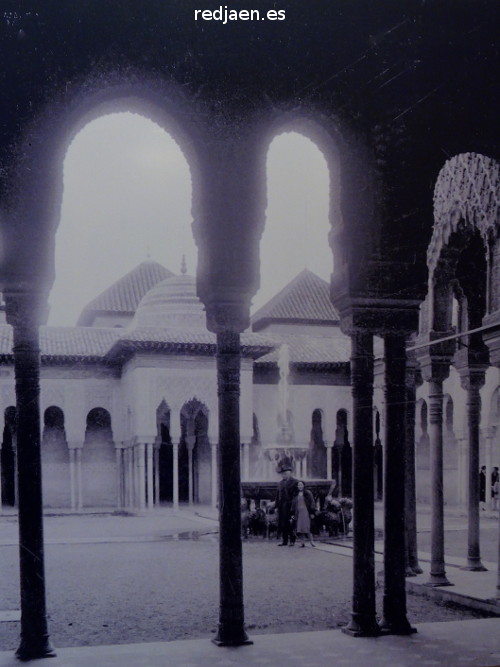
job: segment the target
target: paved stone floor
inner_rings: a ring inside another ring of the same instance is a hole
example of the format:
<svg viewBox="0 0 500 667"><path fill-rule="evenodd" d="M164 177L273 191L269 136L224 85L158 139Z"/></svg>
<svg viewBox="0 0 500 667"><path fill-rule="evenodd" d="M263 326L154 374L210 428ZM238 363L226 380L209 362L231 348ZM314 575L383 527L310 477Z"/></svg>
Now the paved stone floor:
<svg viewBox="0 0 500 667"><path fill-rule="evenodd" d="M422 624L417 627L418 632L408 637L388 636L376 638L352 638L337 630L288 634L253 636L253 645L235 648L221 648L204 639L139 644L59 649L57 658L32 661L30 665L49 665L55 667L203 667L215 665L222 667L241 665L248 667L278 667L283 664L289 667L323 667L330 665L337 667L498 667L500 663L500 618L468 621ZM13 667L19 663L9 651L0 654L0 667Z"/></svg>
<svg viewBox="0 0 500 667"><path fill-rule="evenodd" d="M353 639L335 629L309 632L316 625L283 628L287 633L276 634L276 628L256 625L249 629L254 645L236 649L218 648L209 641L209 632L190 635L204 638L153 642L154 636L141 640L130 633L121 638L138 643L66 648L57 648L58 657L49 661L36 661L29 663L69 667L160 666L191 667L199 665L278 665L309 667L331 664L347 667L368 667L379 665L401 667L427 665L489 667L500 667L500 617L428 623L416 623L418 633L409 637L382 637L375 639ZM166 536L165 528L167 519L170 533L176 534L181 554L183 537L191 540L189 531L216 529L214 513L205 508L199 511L203 517L184 510L174 517L170 511L131 517L117 516L111 523L108 515L79 516L77 536L74 529L74 517L62 515L47 523L47 550L77 549L82 558L80 566L85 567L85 555L91 548L110 550L121 545L128 550L144 548L144 553L161 546ZM455 585L441 590L452 596L460 593L466 599L487 599L494 596L496 587L496 563L484 561L489 569L487 573L471 573L458 569L464 558L458 555L447 556L448 575ZM314 555L319 563L332 554L349 555L351 543L347 540L336 545L322 544L315 550L299 550L286 556L290 566L297 567L307 587L307 559ZM462 554L467 520L459 513L452 514L448 519L447 545L452 554ZM1 517L0 546L5 547L2 553L14 552L17 538L17 523L14 515ZM494 515L482 517L482 536L488 555L498 546L498 518ZM281 551L270 544L254 542L245 546L246 560L252 562L251 551L268 552L267 557L274 566L282 559ZM424 575L408 581L409 585L420 587L428 575L428 554L420 552ZM18 664L11 650L0 653L0 667ZM424 510L419 518L419 535L427 530L429 516ZM13 586L12 604L3 607L12 615L15 605L17 586ZM211 541L199 545L210 558L214 550ZM8 617L3 626L18 627ZM252 597L248 596L248 609L252 608ZM382 564L382 554L377 554L377 562ZM85 641L80 643L102 643L102 641ZM378 507L377 523L382 515ZM78 605L84 604L77 594ZM164 632L158 638L169 638ZM289 634L292 629L300 631ZM272 605L266 613L272 612Z"/></svg>

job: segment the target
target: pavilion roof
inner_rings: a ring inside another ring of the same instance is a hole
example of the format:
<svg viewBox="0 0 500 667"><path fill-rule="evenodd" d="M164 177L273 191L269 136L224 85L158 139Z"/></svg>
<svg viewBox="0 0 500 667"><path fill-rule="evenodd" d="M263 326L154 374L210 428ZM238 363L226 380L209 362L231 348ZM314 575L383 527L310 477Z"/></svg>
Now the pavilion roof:
<svg viewBox="0 0 500 667"><path fill-rule="evenodd" d="M82 311L77 322L77 326L87 326L91 324L96 314L103 313L120 313L133 315L139 303L145 294L158 283L174 275L171 271L153 260L146 260L111 285L86 305Z"/></svg>
<svg viewBox="0 0 500 667"><path fill-rule="evenodd" d="M339 321L339 316L330 299L330 288L328 283L308 269L305 269L299 274L275 296L252 316L252 326L254 331L258 331L272 322L337 325Z"/></svg>

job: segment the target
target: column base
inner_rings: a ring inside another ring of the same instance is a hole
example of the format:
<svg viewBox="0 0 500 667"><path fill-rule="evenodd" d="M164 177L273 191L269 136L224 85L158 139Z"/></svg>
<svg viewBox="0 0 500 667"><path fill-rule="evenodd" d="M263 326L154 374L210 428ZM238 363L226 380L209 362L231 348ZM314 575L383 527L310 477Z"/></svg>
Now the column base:
<svg viewBox="0 0 500 667"><path fill-rule="evenodd" d="M380 624L380 634L385 635L408 635L416 633L417 631L416 627L411 626L407 619L404 617L403 619L399 619L393 622L383 619Z"/></svg>
<svg viewBox="0 0 500 667"><path fill-rule="evenodd" d="M371 618L362 617L361 615L353 613L351 620L348 625L341 628L343 633L353 637L375 637L381 634L380 628L375 618Z"/></svg>
<svg viewBox="0 0 500 667"><path fill-rule="evenodd" d="M217 646L223 647L226 646L235 646L252 645L253 641L248 636L244 629L227 628L223 629L220 626L217 635L211 641Z"/></svg>
<svg viewBox="0 0 500 667"><path fill-rule="evenodd" d="M476 561L477 560L468 560L468 564L460 568L461 570L472 571L487 571L487 568L482 564L480 560Z"/></svg>
<svg viewBox="0 0 500 667"><path fill-rule="evenodd" d="M38 659L56 657L57 654L51 645L48 637L44 637L41 641L37 639L29 640L22 638L20 645L15 654L16 658L21 661L28 661Z"/></svg>
<svg viewBox="0 0 500 667"><path fill-rule="evenodd" d="M429 581L424 584L426 586L431 587L450 586L454 585L447 578L445 574L431 574Z"/></svg>

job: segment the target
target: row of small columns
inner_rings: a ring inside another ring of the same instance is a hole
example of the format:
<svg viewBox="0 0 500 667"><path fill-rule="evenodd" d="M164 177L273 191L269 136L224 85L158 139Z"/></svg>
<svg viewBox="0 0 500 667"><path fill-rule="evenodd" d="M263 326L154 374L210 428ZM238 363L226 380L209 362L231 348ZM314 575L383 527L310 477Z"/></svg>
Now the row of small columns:
<svg viewBox="0 0 500 667"><path fill-rule="evenodd" d="M444 538L443 450L443 383L447 379L454 352L454 340L431 344L433 339L446 337L441 333L430 332L427 345L416 350L424 380L428 382L429 390L429 431L431 462L431 560L430 577L427 584L432 587L453 585L446 576ZM479 479L479 436L481 404L480 399L480 390L484 383L487 364L472 364L455 354L455 364L459 373L462 386L467 391L467 483L468 531L467 562L464 569L472 571L485 571L480 554Z"/></svg>
<svg viewBox="0 0 500 667"><path fill-rule="evenodd" d="M118 499L118 507L136 507L141 510L150 509L160 504L160 443L137 443L117 449ZM172 449L172 486L173 510L179 510L179 442L171 442ZM187 436L186 441L188 453L188 501L191 507L194 502L194 491L192 457L195 441L194 436ZM215 509L217 501L217 444L211 444L211 504Z"/></svg>

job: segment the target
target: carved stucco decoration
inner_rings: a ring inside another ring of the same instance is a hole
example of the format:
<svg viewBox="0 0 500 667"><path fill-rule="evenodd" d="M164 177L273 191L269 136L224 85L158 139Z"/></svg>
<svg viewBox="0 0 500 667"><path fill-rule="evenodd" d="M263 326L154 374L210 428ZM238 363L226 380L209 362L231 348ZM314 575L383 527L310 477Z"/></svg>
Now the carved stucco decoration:
<svg viewBox="0 0 500 667"><path fill-rule="evenodd" d="M439 174L434 191L434 228L432 238L427 251L427 262L430 275L434 273L443 249L447 244L452 233L456 232L461 224L477 228L487 245L489 233L500 225L500 163L484 155L473 153L465 153L455 156L447 161Z"/></svg>
<svg viewBox="0 0 500 667"><path fill-rule="evenodd" d="M166 378L157 378L156 395L159 401L164 400L170 407L172 411L179 412L184 404L192 399L195 395L203 403L207 406L210 412L215 413L218 405L215 378L186 377L182 375Z"/></svg>

